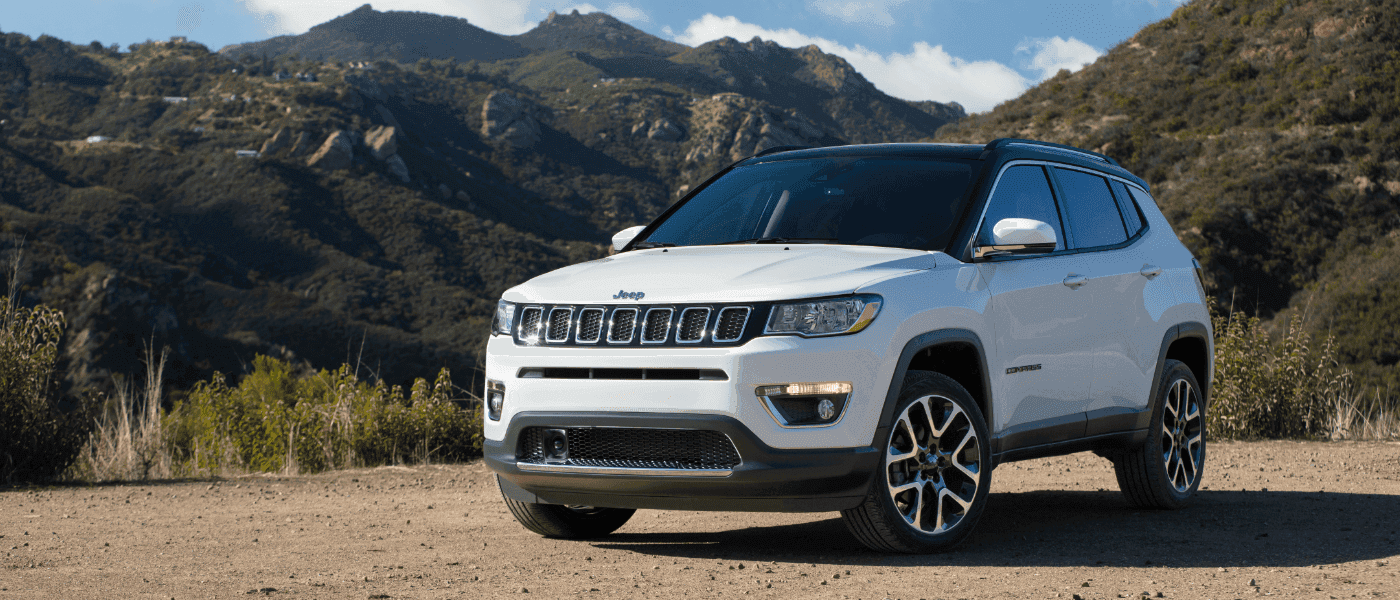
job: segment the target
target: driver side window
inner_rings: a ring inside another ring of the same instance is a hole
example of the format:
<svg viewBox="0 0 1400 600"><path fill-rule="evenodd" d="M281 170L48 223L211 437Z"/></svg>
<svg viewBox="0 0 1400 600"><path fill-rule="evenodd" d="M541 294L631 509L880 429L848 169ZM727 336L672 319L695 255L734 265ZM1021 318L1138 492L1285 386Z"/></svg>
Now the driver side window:
<svg viewBox="0 0 1400 600"><path fill-rule="evenodd" d="M976 244L984 246L992 245L992 230L998 221L1008 218L1025 218L1045 222L1054 229L1056 236L1056 251L1065 249L1065 236L1045 169L1038 165L1016 165L1004 171L990 199Z"/></svg>

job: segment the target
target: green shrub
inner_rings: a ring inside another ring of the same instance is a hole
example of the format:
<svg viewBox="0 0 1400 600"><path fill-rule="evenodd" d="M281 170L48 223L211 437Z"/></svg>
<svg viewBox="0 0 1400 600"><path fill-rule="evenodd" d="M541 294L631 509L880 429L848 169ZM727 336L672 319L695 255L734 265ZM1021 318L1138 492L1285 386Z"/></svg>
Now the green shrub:
<svg viewBox="0 0 1400 600"><path fill-rule="evenodd" d="M194 474L233 469L269 472L315 472L329 469L413 462L459 461L481 454L480 419L478 411L459 406L447 369L442 370L433 384L418 378L407 393L397 386L361 381L347 364L336 370L298 376L289 363L260 355L254 360L254 370L236 387L229 386L221 374L199 384L165 418L166 435L177 471Z"/></svg>
<svg viewBox="0 0 1400 600"><path fill-rule="evenodd" d="M1330 421L1341 403L1348 401L1352 394L1352 373L1338 363L1336 338L1328 334L1318 346L1304 327L1302 316L1296 314L1289 320L1287 330L1276 343L1258 317L1231 313L1215 316L1215 373L1207 430L1213 438L1293 438L1331 435Z"/></svg>
<svg viewBox="0 0 1400 600"><path fill-rule="evenodd" d="M0 482L45 479L59 474L71 464L84 440L89 419L82 409L62 408L51 383L64 325L62 312L41 305L30 309L17 306L12 295L0 299Z"/></svg>

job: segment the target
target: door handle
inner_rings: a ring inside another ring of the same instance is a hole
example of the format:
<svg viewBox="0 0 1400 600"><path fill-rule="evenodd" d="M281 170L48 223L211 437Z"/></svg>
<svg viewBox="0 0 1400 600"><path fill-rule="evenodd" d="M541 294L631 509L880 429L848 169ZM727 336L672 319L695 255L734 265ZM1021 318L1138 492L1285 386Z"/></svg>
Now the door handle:
<svg viewBox="0 0 1400 600"><path fill-rule="evenodd" d="M1162 273L1162 268L1149 264L1148 265L1144 265L1140 271L1140 274L1150 280L1154 278Z"/></svg>
<svg viewBox="0 0 1400 600"><path fill-rule="evenodd" d="M1064 285L1073 289L1077 289L1087 283L1089 279L1085 276L1076 274L1069 274L1063 281Z"/></svg>

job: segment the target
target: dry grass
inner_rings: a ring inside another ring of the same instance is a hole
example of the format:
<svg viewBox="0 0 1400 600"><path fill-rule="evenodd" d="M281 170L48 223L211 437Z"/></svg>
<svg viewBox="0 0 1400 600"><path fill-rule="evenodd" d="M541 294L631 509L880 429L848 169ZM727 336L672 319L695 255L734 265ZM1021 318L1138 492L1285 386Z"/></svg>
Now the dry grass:
<svg viewBox="0 0 1400 600"><path fill-rule="evenodd" d="M121 481L170 478L173 474L171 453L164 441L161 403L166 352L162 352L158 358L153 347L148 347L146 359L146 380L139 390L131 384L118 384L111 400L98 417L86 443L69 473L70 478L87 481Z"/></svg>

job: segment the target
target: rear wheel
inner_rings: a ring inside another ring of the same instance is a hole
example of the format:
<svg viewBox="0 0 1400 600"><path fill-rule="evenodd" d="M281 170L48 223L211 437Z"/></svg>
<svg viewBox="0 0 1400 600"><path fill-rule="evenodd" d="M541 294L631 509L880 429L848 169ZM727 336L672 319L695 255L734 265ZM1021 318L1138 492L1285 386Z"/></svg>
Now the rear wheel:
<svg viewBox="0 0 1400 600"><path fill-rule="evenodd" d="M904 382L895 418L885 443L884 461L865 501L858 507L842 511L843 519L854 536L871 549L890 552L929 553L950 549L969 535L985 507L990 481L990 458L989 437L982 413L970 395L959 383L939 373L911 372Z"/></svg>
<svg viewBox="0 0 1400 600"><path fill-rule="evenodd" d="M1149 429L1148 439L1141 447L1122 453L1114 459L1115 469L1120 488L1129 503L1136 507L1145 508L1174 509L1185 506L1200 485L1205 459L1205 408L1200 392L1200 387L1191 370L1183 362L1167 359L1158 396L1161 400L1155 410Z"/></svg>
<svg viewBox="0 0 1400 600"><path fill-rule="evenodd" d="M546 537L570 539L586 539L606 536L623 526L635 512L635 509L626 509L529 503L513 500L503 495L503 500L517 521L529 530Z"/></svg>

